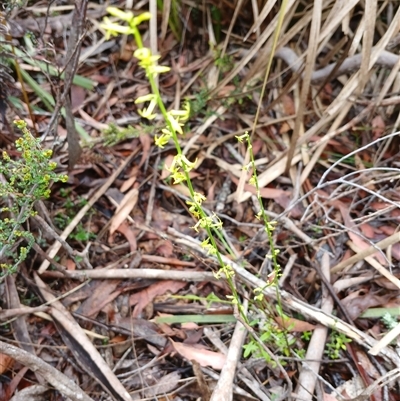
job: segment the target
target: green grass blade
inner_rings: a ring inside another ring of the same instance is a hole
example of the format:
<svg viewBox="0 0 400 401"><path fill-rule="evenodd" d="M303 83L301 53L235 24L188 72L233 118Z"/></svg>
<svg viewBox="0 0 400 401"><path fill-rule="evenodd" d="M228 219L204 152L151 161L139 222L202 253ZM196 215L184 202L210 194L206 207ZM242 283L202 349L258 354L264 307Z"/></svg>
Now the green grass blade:
<svg viewBox="0 0 400 401"><path fill-rule="evenodd" d="M390 308L370 308L360 315L360 318L381 318L387 313L388 313L392 316L400 316L400 307L394 307Z"/></svg>
<svg viewBox="0 0 400 401"><path fill-rule="evenodd" d="M236 323L236 318L232 315L177 315L179 316L156 317L154 320L155 323L165 323L169 324L184 323L190 323L209 324L214 323L212 324L223 323Z"/></svg>

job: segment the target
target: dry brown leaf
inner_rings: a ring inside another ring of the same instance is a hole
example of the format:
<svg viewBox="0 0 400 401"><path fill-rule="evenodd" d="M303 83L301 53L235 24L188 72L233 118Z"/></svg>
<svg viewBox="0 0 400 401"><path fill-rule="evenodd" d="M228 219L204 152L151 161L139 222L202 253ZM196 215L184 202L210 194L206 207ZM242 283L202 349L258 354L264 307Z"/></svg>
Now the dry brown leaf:
<svg viewBox="0 0 400 401"><path fill-rule="evenodd" d="M136 45L132 42L126 42L124 46L120 49L119 50L118 59L119 59L126 62L130 61L132 58L132 54L136 49Z"/></svg>
<svg viewBox="0 0 400 401"><path fill-rule="evenodd" d="M286 122L283 122L280 127L279 129L279 133L282 134L290 132L293 128L291 125Z"/></svg>
<svg viewBox="0 0 400 401"><path fill-rule="evenodd" d="M381 287L391 290L395 290L398 291L398 286L397 286L385 277L379 277L374 279L374 282ZM394 274L395 277L400 280L400 274ZM385 307L387 306L386 304Z"/></svg>
<svg viewBox="0 0 400 401"><path fill-rule="evenodd" d="M122 222L119 226L116 231L117 231L124 235L125 237L128 241L130 245L130 250L133 254L137 249L137 245L136 236L132 228L127 222Z"/></svg>
<svg viewBox="0 0 400 401"><path fill-rule="evenodd" d="M224 365L226 360L226 356L221 353L211 351L194 347L194 346L181 343L177 343L171 340L173 346L178 353L182 356L189 360L194 360L204 367L209 366L220 371Z"/></svg>
<svg viewBox="0 0 400 401"><path fill-rule="evenodd" d="M65 267L66 265L67 270L72 271L76 270L76 264L72 259L68 258L65 262Z"/></svg>
<svg viewBox="0 0 400 401"><path fill-rule="evenodd" d="M353 320L357 319L364 311L370 308L384 305L393 295L388 294L383 296L378 295L369 293L363 294L364 290L360 290L355 292L350 293L348 296L341 300L342 305L345 307L350 316Z"/></svg>
<svg viewBox="0 0 400 401"><path fill-rule="evenodd" d="M363 240L357 233L359 230L355 225L351 218L348 208L341 202L335 200L334 205L339 208L345 225L348 229L347 233L355 245L362 250L370 248L370 244ZM385 258L381 253L378 252L371 256L373 256L377 258L382 265L386 266L387 262Z"/></svg>
<svg viewBox="0 0 400 401"><path fill-rule="evenodd" d="M81 315L93 317L104 307L104 302L116 289L121 280L96 280L93 285L90 289L88 288L89 295L87 299L80 305L77 311ZM114 295L114 299L119 295ZM111 298L110 302L113 300Z"/></svg>
<svg viewBox="0 0 400 401"><path fill-rule="evenodd" d="M375 231L373 227L369 224L368 223L364 223L359 226L362 233L365 237L372 239L375 237Z"/></svg>
<svg viewBox="0 0 400 401"><path fill-rule="evenodd" d="M262 198L269 199L274 199L284 210L290 205L291 201L291 192L280 189L266 187L264 188L260 188L260 194ZM290 210L289 216L296 218L300 217L304 214L304 210L300 202L297 202L295 206ZM257 193L256 189L254 186L247 184L244 185L244 190L249 192L253 194ZM239 180L231 174L230 176L232 180L235 184L239 184Z"/></svg>
<svg viewBox="0 0 400 401"><path fill-rule="evenodd" d="M174 190L179 192L180 193L185 196L190 197L190 192L188 187L184 185L180 184L176 184L171 186Z"/></svg>
<svg viewBox="0 0 400 401"><path fill-rule="evenodd" d="M75 85L71 85L71 105L72 109L76 109L80 107L83 103L85 99L86 95L86 90L80 86Z"/></svg>
<svg viewBox="0 0 400 401"><path fill-rule="evenodd" d="M84 121L86 121L92 125L94 127L99 130L103 130L109 128L109 125L107 124L98 122L97 120L93 118L87 113L82 109L80 108L78 111Z"/></svg>
<svg viewBox="0 0 400 401"><path fill-rule="evenodd" d="M136 204L138 199L138 188L133 188L125 195L122 201L118 207L114 215L111 220L110 225L110 235L112 235L129 215Z"/></svg>
<svg viewBox="0 0 400 401"><path fill-rule="evenodd" d="M168 393L175 389L178 385L181 377L180 373L178 371L174 371L162 377L158 380L157 384L145 389L144 391L144 395L149 398L154 398L155 396Z"/></svg>
<svg viewBox="0 0 400 401"><path fill-rule="evenodd" d="M156 246L156 253L164 257L168 258L173 257L174 253L174 246L171 241L167 240L161 240L158 246Z"/></svg>
<svg viewBox="0 0 400 401"><path fill-rule="evenodd" d="M286 94L281 97L281 98L283 109L286 115L291 116L296 114L296 110L294 102L291 96L290 96Z"/></svg>
<svg viewBox="0 0 400 401"><path fill-rule="evenodd" d="M149 136L151 135L141 135L140 134L139 139L142 145L142 157L140 162L138 166L139 169L149 157L149 153L152 145L152 138Z"/></svg>
<svg viewBox="0 0 400 401"><path fill-rule="evenodd" d="M215 198L215 190L217 183L217 181L215 180L208 189L206 199L207 197L207 202L214 202Z"/></svg>
<svg viewBox="0 0 400 401"><path fill-rule="evenodd" d="M310 323L293 318L283 319L282 318L278 316L279 317L275 317L275 321L282 327L286 329L290 332L298 332L311 331L315 329L315 325L314 325Z"/></svg>
<svg viewBox="0 0 400 401"><path fill-rule="evenodd" d="M223 87L219 90L217 96L222 97L228 96L229 95L233 92L235 91L236 87L233 85L227 85Z"/></svg>
<svg viewBox="0 0 400 401"><path fill-rule="evenodd" d="M11 368L14 363L14 359L9 356L2 353L0 353L0 374L4 374L6 372Z"/></svg>
<svg viewBox="0 0 400 401"><path fill-rule="evenodd" d="M134 166L131 171L129 175L129 177L121 186L120 191L123 193L130 189L136 181L139 168L138 166Z"/></svg>
<svg viewBox="0 0 400 401"><path fill-rule="evenodd" d="M386 126L385 123L380 115L378 115L374 117L371 123L372 125L373 140L375 140L379 138L384 134L386 130Z"/></svg>
<svg viewBox="0 0 400 401"><path fill-rule="evenodd" d="M152 285L145 289L137 293L133 294L130 298L130 306L136 305L131 317L138 317L141 313L144 308L157 296L162 295L168 292L173 294L183 288L188 284L181 281L165 280Z"/></svg>
<svg viewBox="0 0 400 401"><path fill-rule="evenodd" d="M169 169L172 165L172 164L175 157L173 154L169 155L164 159L163 168L160 179L163 180L164 180L171 175L171 171L169 171Z"/></svg>
<svg viewBox="0 0 400 401"><path fill-rule="evenodd" d="M355 348L354 352L357 356L358 364L362 366L362 369L366 372L369 377L375 380L378 380L381 376L379 372L370 359L370 358L367 357L366 353L362 350Z"/></svg>

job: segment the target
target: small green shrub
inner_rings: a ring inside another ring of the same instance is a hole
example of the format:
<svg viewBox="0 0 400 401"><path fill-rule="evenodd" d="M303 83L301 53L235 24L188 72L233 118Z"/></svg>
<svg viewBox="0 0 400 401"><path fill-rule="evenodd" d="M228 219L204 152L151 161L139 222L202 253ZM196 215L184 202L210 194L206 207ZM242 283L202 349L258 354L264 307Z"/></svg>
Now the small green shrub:
<svg viewBox="0 0 400 401"><path fill-rule="evenodd" d="M21 158L13 160L8 153L4 150L0 164L1 181L0 186L0 197L2 206L0 210L0 264L1 270L0 275L15 272L18 266L26 257L34 242L34 238L31 232L25 230L23 226L30 217L35 215L33 208L35 203L39 200L50 198L50 183L60 181L66 183L68 176L54 173L57 164L51 161L52 151L41 149L40 141L32 136L25 122L18 119L15 124L22 132L23 136L16 141L16 148L21 154Z"/></svg>
<svg viewBox="0 0 400 401"><path fill-rule="evenodd" d="M340 353L342 350L346 350L346 344L352 341L344 334L336 331L332 331L330 335L330 340L326 345L325 355L326 353L330 359L339 359L340 357Z"/></svg>

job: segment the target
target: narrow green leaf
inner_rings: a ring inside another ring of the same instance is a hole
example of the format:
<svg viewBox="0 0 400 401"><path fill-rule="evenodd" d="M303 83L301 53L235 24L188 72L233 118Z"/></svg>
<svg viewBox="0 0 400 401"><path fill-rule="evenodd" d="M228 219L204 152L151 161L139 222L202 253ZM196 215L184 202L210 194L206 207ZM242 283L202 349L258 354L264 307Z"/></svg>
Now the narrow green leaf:
<svg viewBox="0 0 400 401"><path fill-rule="evenodd" d="M232 323L236 322L236 318L232 315L177 315L179 316L157 317L154 320L155 323L166 323L170 324L179 323L190 323L188 322L195 323L203 324L218 323Z"/></svg>

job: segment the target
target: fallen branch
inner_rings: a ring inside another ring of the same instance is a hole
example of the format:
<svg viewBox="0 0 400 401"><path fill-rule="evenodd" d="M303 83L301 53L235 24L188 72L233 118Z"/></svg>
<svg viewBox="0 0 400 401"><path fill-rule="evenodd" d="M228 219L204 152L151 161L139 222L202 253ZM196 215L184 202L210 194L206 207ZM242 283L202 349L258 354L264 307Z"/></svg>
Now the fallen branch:
<svg viewBox="0 0 400 401"><path fill-rule="evenodd" d="M75 383L62 373L41 359L34 355L14 346L1 341L0 342L0 352L14 359L23 365L30 368L30 370L39 374L59 392L73 401L93 401L93 399L87 395Z"/></svg>

